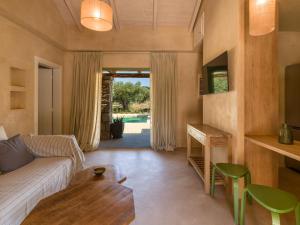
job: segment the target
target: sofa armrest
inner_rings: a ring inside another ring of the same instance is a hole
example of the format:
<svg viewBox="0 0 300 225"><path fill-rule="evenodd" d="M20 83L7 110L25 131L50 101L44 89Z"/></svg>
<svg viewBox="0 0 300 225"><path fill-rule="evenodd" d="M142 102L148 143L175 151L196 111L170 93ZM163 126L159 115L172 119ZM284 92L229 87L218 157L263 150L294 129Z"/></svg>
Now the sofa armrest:
<svg viewBox="0 0 300 225"><path fill-rule="evenodd" d="M22 136L22 138L29 149L33 154L39 157L69 157L72 159L74 166L74 171L78 171L84 168L85 157L77 142L75 136L61 135L30 135L26 136Z"/></svg>

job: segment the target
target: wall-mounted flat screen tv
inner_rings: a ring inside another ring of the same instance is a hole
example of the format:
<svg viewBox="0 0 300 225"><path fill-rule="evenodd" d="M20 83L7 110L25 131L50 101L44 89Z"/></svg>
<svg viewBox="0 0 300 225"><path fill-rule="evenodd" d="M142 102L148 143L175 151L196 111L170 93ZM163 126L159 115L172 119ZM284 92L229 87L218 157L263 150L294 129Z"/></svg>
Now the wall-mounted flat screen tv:
<svg viewBox="0 0 300 225"><path fill-rule="evenodd" d="M228 63L228 56L227 52L226 52L204 65L202 71L202 75L200 79L200 95L204 95L211 94L228 92L229 90L229 84Z"/></svg>

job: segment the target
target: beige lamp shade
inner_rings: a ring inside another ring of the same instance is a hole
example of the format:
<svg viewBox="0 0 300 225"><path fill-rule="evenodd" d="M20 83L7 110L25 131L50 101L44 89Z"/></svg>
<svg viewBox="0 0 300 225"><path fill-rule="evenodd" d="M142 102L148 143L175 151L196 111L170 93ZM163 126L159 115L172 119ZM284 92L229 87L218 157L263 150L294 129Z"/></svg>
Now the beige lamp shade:
<svg viewBox="0 0 300 225"><path fill-rule="evenodd" d="M102 1L98 0L83 0L81 4L81 24L85 27L92 30L99 31L108 31L112 29L113 25L113 15L112 8L106 3Z"/></svg>
<svg viewBox="0 0 300 225"><path fill-rule="evenodd" d="M258 36L263 35L270 33L275 30L276 18L276 0L249 0L249 17L250 35L254 36Z"/></svg>

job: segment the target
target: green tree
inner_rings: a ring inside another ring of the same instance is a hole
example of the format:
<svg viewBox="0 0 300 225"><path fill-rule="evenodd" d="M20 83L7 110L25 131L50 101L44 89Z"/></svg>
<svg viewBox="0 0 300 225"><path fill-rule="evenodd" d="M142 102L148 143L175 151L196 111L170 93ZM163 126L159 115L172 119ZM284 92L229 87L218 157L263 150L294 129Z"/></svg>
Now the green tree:
<svg viewBox="0 0 300 225"><path fill-rule="evenodd" d="M117 103L121 104L124 111L128 111L129 109L129 105L133 103L144 103L144 102L149 100L150 98L150 91L149 87L145 87L141 85L141 81L134 84L130 82L125 82L127 83L121 82L115 82L113 85L113 102L117 102Z"/></svg>

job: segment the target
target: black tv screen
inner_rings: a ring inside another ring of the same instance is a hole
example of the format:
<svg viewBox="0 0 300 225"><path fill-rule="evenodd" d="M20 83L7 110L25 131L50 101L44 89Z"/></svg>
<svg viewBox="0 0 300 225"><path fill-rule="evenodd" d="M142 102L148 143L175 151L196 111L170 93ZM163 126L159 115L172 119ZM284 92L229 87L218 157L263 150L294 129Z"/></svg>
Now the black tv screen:
<svg viewBox="0 0 300 225"><path fill-rule="evenodd" d="M200 79L200 94L203 95L228 92L229 90L228 66L228 56L227 51L207 64L203 66L202 75Z"/></svg>

